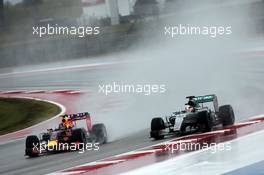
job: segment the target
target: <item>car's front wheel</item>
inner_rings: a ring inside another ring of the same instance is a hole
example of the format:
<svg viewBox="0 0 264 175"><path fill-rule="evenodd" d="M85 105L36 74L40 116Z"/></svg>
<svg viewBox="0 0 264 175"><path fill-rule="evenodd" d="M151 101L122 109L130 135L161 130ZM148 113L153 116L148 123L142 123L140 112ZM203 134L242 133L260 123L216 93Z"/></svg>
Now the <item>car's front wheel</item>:
<svg viewBox="0 0 264 175"><path fill-rule="evenodd" d="M162 133L160 132L166 128L165 125L164 120L161 118L153 118L151 122L151 128L150 137L154 138L155 140L159 140L164 138L164 135L160 134Z"/></svg>
<svg viewBox="0 0 264 175"><path fill-rule="evenodd" d="M25 155L26 155L30 157L35 157L39 156L40 146L40 142L38 137L34 135L29 135L31 136L27 136L25 145L26 147L25 151Z"/></svg>

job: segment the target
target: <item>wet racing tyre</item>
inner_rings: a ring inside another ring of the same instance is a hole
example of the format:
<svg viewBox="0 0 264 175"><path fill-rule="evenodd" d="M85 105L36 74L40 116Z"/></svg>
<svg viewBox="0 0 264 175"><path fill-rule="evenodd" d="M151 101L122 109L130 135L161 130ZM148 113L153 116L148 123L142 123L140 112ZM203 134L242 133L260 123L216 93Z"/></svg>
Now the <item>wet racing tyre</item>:
<svg viewBox="0 0 264 175"><path fill-rule="evenodd" d="M233 125L235 121L235 117L233 109L231 105L222 105L224 106L220 106L219 109L219 116L222 120L223 127L224 126L226 126Z"/></svg>
<svg viewBox="0 0 264 175"><path fill-rule="evenodd" d="M78 148L81 149L83 149L83 145L84 147L87 142L86 134L84 133L87 132L83 129L76 129L72 131L71 142L74 143L78 142L79 143L83 143L81 144L80 144Z"/></svg>
<svg viewBox="0 0 264 175"><path fill-rule="evenodd" d="M164 120L161 118L153 118L151 122L151 128L150 137L154 138L155 140L159 140L164 138L164 135L161 134L161 131L166 128L165 125Z"/></svg>
<svg viewBox="0 0 264 175"><path fill-rule="evenodd" d="M150 133L150 137L154 138L155 140L159 140L164 139L164 135L161 134L161 131L156 130L152 130Z"/></svg>
<svg viewBox="0 0 264 175"><path fill-rule="evenodd" d="M107 133L105 125L101 123L93 125L92 129L92 133L95 137L95 142L100 143L98 144L103 144L107 142Z"/></svg>
<svg viewBox="0 0 264 175"><path fill-rule="evenodd" d="M151 122L151 130L155 131L160 130L166 129L165 128L165 124L163 119L161 118L153 118Z"/></svg>
<svg viewBox="0 0 264 175"><path fill-rule="evenodd" d="M25 145L26 147L25 151L25 155L29 156L30 157L35 157L39 156L40 142L37 136L33 135L29 135L31 136L27 136Z"/></svg>

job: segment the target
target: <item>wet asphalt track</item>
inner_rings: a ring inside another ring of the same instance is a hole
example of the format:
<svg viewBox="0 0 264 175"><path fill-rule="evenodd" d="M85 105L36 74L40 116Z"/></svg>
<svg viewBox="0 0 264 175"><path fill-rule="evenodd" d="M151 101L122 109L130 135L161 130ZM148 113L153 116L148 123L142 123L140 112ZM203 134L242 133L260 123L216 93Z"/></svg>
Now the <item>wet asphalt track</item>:
<svg viewBox="0 0 264 175"><path fill-rule="evenodd" d="M50 173L55 171L90 162L105 158L114 155L126 152L157 143L149 140L149 131L145 130L140 132L119 140L101 146L99 151L89 151L82 154L75 152L71 152L60 154L56 154L30 159L24 157L24 140L22 140L2 145L0 145L0 174L21 174L33 175ZM61 89L59 88L68 89L86 89L87 87L96 89L97 84L108 80L104 78L106 73L103 69L96 69L92 71L78 70L65 72L43 73L34 74L30 76L22 76L18 77L16 76L0 77L1 79L0 90L28 89L30 90L39 89ZM246 104L251 104L255 102L259 105L264 97L263 88L264 78L263 73L263 68L264 60L262 56L259 56L253 60L254 59L245 59L239 63L245 65L239 75L233 79L240 83L243 88L240 90L240 94L242 94L247 101ZM254 109L247 111L245 115L248 116L264 113L263 108L254 108ZM114 68L110 72L106 71L108 75L112 74L114 77L117 72ZM228 92L231 94L236 92Z"/></svg>
<svg viewBox="0 0 264 175"><path fill-rule="evenodd" d="M0 145L0 156L1 154L0 163L0 174L13 175L17 174L26 175L34 175L52 173L52 172L86 163L102 159L106 157L115 155L130 151L147 146L153 144L160 143L157 141L150 141L149 137L148 130L145 130L140 132L126 138L122 139L103 145L101 145L99 151L87 151L83 153L74 152L70 152L57 154L51 154L46 156L42 156L35 158L28 158L24 157L24 145L25 139L21 140L11 143L3 145Z"/></svg>

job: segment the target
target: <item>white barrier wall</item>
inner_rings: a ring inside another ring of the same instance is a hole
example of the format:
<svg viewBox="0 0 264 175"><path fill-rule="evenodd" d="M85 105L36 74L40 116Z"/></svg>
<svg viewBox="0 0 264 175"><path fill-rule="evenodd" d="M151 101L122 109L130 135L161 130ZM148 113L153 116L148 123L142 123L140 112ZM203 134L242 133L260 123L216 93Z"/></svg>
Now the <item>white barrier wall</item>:
<svg viewBox="0 0 264 175"><path fill-rule="evenodd" d="M106 1L108 8L111 19L111 23L112 25L116 25L119 24L120 20L119 19L119 13L118 4L117 0L108 0Z"/></svg>

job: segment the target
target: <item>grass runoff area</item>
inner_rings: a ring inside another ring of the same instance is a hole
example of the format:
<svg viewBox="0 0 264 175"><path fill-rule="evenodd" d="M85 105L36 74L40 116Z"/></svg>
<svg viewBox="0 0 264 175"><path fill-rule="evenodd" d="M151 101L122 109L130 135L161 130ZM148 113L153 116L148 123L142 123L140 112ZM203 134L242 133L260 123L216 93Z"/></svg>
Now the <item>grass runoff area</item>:
<svg viewBox="0 0 264 175"><path fill-rule="evenodd" d="M29 99L19 98L4 98L0 97L0 135L1 135L16 131L33 125L50 118L60 113L61 109L57 106L53 104L47 102Z"/></svg>

